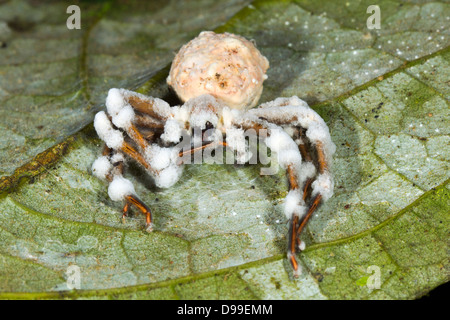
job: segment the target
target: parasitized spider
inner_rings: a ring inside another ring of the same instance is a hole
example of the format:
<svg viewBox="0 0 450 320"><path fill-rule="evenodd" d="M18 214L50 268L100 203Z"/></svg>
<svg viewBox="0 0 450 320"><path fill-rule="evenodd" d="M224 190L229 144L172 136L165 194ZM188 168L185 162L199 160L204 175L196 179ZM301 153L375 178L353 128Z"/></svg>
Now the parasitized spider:
<svg viewBox="0 0 450 320"><path fill-rule="evenodd" d="M269 66L267 59L257 50L253 43L239 36L227 33L202 32L199 36L183 46L174 59L167 82L185 103L179 106L171 106L163 100L123 89L110 89L106 101L107 112L101 111L95 115L94 126L99 136L105 143L103 155L94 162L92 170L95 175L110 182L108 190L109 197L115 201L124 201L123 217L126 217L132 205L138 208L146 217L146 230L151 232L153 228L151 210L137 197L133 184L123 176L125 156L141 164L154 179L157 186L167 188L176 183L181 176L183 165L191 156L213 148L228 148L237 153L237 162L244 163L252 157L245 136L250 132L256 136L277 155L279 165L286 170L289 183L289 191L285 201L285 213L290 221L287 256L296 277L302 272L295 255L298 250L304 250L305 245L298 237L318 206L333 195L333 182L329 167L336 147L331 140L328 128L322 118L303 101L297 97L279 98L253 109L261 95L263 82L267 77L265 73Z"/></svg>

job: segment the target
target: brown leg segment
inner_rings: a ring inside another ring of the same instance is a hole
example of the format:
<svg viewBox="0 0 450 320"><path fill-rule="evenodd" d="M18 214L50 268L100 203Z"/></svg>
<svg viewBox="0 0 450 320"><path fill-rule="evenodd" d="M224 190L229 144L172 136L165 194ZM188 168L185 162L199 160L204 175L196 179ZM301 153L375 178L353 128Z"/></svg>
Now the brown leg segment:
<svg viewBox="0 0 450 320"><path fill-rule="evenodd" d="M179 152L179 156L180 160L179 159L179 164L181 164L183 163L181 158L182 158L187 155L192 155L196 153L197 152L201 151L210 146L221 146L225 147L227 146L226 142L207 142L209 143L204 143L202 146L189 149L189 150Z"/></svg>
<svg viewBox="0 0 450 320"><path fill-rule="evenodd" d="M319 169L319 173L324 173L327 169L328 171L328 165L326 161L325 153L324 152L322 143L316 143L316 150L318 158Z"/></svg>
<svg viewBox="0 0 450 320"><path fill-rule="evenodd" d="M127 155L145 167L148 171L152 172L156 172L155 171L138 151L132 146L128 143L124 142L122 146L120 147L120 151Z"/></svg>
<svg viewBox="0 0 450 320"><path fill-rule="evenodd" d="M138 208L140 212L146 216L146 231L149 232L153 231L152 216L150 208L136 196L134 195L128 195L130 196L126 196L126 203L123 210L123 217L128 215L129 208L131 204Z"/></svg>
<svg viewBox="0 0 450 320"><path fill-rule="evenodd" d="M128 98L128 102L133 108L134 109L140 112L148 115L158 120L160 120L165 121L166 119L162 117L157 113L153 110L154 106L154 102L151 98L147 100L142 99L137 96L129 96Z"/></svg>
<svg viewBox="0 0 450 320"><path fill-rule="evenodd" d="M295 257L296 249L298 245L298 233L296 232L299 219L298 215L293 215L290 222L289 235L288 251L287 256L290 263L294 271L294 276L298 276L298 263Z"/></svg>
<svg viewBox="0 0 450 320"><path fill-rule="evenodd" d="M288 249L287 256L290 263L293 269L294 273L294 277L297 277L299 273L299 266L295 256L299 242L299 234L297 231L298 229L299 217L295 212L291 218L289 227L288 244ZM298 181L295 172L291 166L288 166L287 171L288 178L289 182L289 189L294 190L299 189Z"/></svg>
<svg viewBox="0 0 450 320"><path fill-rule="evenodd" d="M148 142L146 140L139 131L134 124L130 124L132 125L127 129L127 133L130 138L135 142L142 151L146 150L149 146Z"/></svg>
<svg viewBox="0 0 450 320"><path fill-rule="evenodd" d="M296 232L299 237L301 233L314 212L321 203L322 197L321 193L320 195L319 193L314 199L312 202L311 206L310 206L308 211L305 216L303 216L298 225L297 232Z"/></svg>
<svg viewBox="0 0 450 320"><path fill-rule="evenodd" d="M130 203L127 199L126 202L123 208L122 213L123 213L122 215L122 219L125 219L128 215L130 208Z"/></svg>
<svg viewBox="0 0 450 320"><path fill-rule="evenodd" d="M299 237L312 215L318 207L322 202L322 195L318 193L312 201L308 211L304 217L300 221L296 232ZM327 162L325 160L325 155L321 144L317 143L316 146L316 150L318 159L319 167L319 173L321 174L325 172L328 168ZM310 186L312 182L312 179L308 179L305 184L303 197L305 201L308 197L308 193L310 192Z"/></svg>

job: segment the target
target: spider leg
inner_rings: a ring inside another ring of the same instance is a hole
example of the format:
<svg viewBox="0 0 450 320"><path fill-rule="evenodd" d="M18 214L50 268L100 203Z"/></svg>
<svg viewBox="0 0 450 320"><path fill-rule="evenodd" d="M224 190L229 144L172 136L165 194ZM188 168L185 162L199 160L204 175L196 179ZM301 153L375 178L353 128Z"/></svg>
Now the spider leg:
<svg viewBox="0 0 450 320"><path fill-rule="evenodd" d="M298 139L293 138L297 144L302 160L301 165L296 168L286 166L290 189L286 202L286 208L288 204L288 198L291 194L290 200L291 212L288 242L288 251L287 255L294 271L294 276L298 276L300 268L295 256L296 250L304 250L304 244L300 240L300 235L315 211L321 203L327 200L333 194L333 182L329 170L329 163L335 147L331 140L329 132L323 119L303 102L294 96L293 98L280 98L259 108L249 110L246 117L260 120L268 126L289 126L294 137L297 133ZM295 196L298 196L300 207L295 210ZM300 196L300 186L304 195ZM315 166L313 161L318 162ZM307 144L312 145L310 149ZM275 148L276 143L272 143ZM312 155L309 151L311 148Z"/></svg>
<svg viewBox="0 0 450 320"><path fill-rule="evenodd" d="M214 141L210 142L203 142L202 146L196 147L192 147L191 149L185 150L181 150L178 155L179 157L178 164L182 164L183 162L183 158L188 155L192 155L205 149L208 147L214 147L221 146L225 147L227 146L226 142L220 141Z"/></svg>
<svg viewBox="0 0 450 320"><path fill-rule="evenodd" d="M162 166L157 157L163 152L169 156L174 150L151 145L151 139L147 140L135 124L143 119L151 121L146 126L151 128L152 122L151 115L143 118L136 114L130 103L133 103L139 107L150 102L135 95L122 89L110 89L106 103L109 116L103 111L97 113L94 120L94 126L99 136L106 144L108 149L104 149L104 153L114 153L122 155L126 155L142 165L155 179L157 186L167 187L176 182L181 172L172 162L167 166ZM132 183L127 179L123 177L123 165L120 161L113 164L109 161L113 158L104 155L99 161L94 162L93 168L96 167L100 176L110 181L108 192L110 198L114 201L125 201L122 213L123 218L127 216L131 206L135 207L146 216L147 231L152 231L152 223L151 210L137 196ZM161 102L155 103L155 107L159 112L150 113L151 107L145 110L153 116L164 112L169 116L170 106ZM157 123L153 126L160 130Z"/></svg>
<svg viewBox="0 0 450 320"><path fill-rule="evenodd" d="M287 256L290 263L294 271L294 276L298 275L299 266L297 261L295 255L299 242L297 230L299 221L299 215L295 213L290 218L288 238L288 249ZM297 190L299 187L298 183L297 178L291 166L288 166L287 172L289 183L289 191Z"/></svg>
<svg viewBox="0 0 450 320"><path fill-rule="evenodd" d="M303 230L307 223L310 218L314 212L322 202L322 195L319 191L312 200L309 208L307 213L301 220L296 231L297 235L299 236ZM317 154L318 160L319 174L325 174L328 169L328 165L325 160L325 156L322 143L317 142L315 147ZM308 179L307 184L310 186L311 185L312 179ZM304 190L304 198L305 196L306 188ZM307 187L306 183L305 187Z"/></svg>
<svg viewBox="0 0 450 320"><path fill-rule="evenodd" d="M133 159L137 162L144 166L147 170L153 173L156 173L156 169L155 171L146 160L133 146L126 142L122 142L124 143L120 146L119 150Z"/></svg>
<svg viewBox="0 0 450 320"><path fill-rule="evenodd" d="M126 100L127 100L130 105L136 110L151 117L156 120L163 123L167 118L167 116L161 115L161 113L156 110L157 101L163 101L148 97L144 98L135 93L128 92L128 96Z"/></svg>
<svg viewBox="0 0 450 320"><path fill-rule="evenodd" d="M153 228L151 211L149 207L135 195L134 188L132 186L127 188L130 190L120 191L108 191L112 200L124 200L125 202L122 212L122 218L127 217L132 205L136 207L140 212L146 216L146 231L151 232ZM113 184L116 177L130 184L132 183L122 177L124 170L123 154L112 149L105 144L102 154L103 156L97 160L104 161L109 161L109 166L106 172L103 173L103 178L109 181L110 185ZM118 196L114 194L118 192L122 194Z"/></svg>
<svg viewBox="0 0 450 320"><path fill-rule="evenodd" d="M290 217L288 239L288 248L287 257L293 269L294 277L298 277L301 273L301 269L296 258L296 253L298 249L302 250L302 245L300 239L301 232L315 208L313 210L309 209L306 215L309 218L305 219L305 216L300 209L293 211ZM308 178L304 181L298 181L300 180L292 166L288 166L287 171L286 169L289 182L289 192L297 196L296 202L300 204L300 206L304 208L305 201L307 200L312 179L313 178ZM300 200L300 190L302 190L303 194ZM299 186L303 183L303 187Z"/></svg>
<svg viewBox="0 0 450 320"><path fill-rule="evenodd" d="M289 184L289 198L290 208L288 213L290 221L289 226L288 242L287 257L293 269L294 277L298 277L301 272L301 268L296 258L296 253L300 245L299 235L298 231L304 207L304 202L308 196L312 179L308 176L302 176L300 179L298 169L293 163L288 161L285 165L286 172ZM282 130L282 128L264 121L260 121L249 119L247 119L240 124L246 130L251 129L255 130L259 136L267 140L271 135L275 135L277 132L272 130ZM307 149L304 145L296 147L294 142L290 137L287 139L292 140L292 147L296 149L301 162L302 158L312 165L312 159ZM303 197L300 193L300 190L303 190ZM277 145L275 141L274 146Z"/></svg>
<svg viewBox="0 0 450 320"><path fill-rule="evenodd" d="M140 212L146 216L146 231L150 232L153 230L152 219L151 211L149 207L134 194L129 194L124 197L125 203L122 212L122 218L127 217L130 210L131 205L134 205ZM123 160L112 163L114 168L113 170L113 175L123 175L124 171L124 164ZM109 180L109 182L112 182L114 178L112 176ZM111 154L112 150L105 146L105 149L109 149ZM111 161L115 158L111 157Z"/></svg>
<svg viewBox="0 0 450 320"><path fill-rule="evenodd" d="M164 129L164 124L163 122L153 118L151 116L145 115L136 114L134 121L134 122L137 126L151 129L155 131L163 131Z"/></svg>
<svg viewBox="0 0 450 320"><path fill-rule="evenodd" d="M131 204L138 208L140 212L146 216L146 231L149 232L153 231L152 215L151 212L150 208L136 196L134 195L129 195L125 197L126 203L124 206L123 211L123 216L127 217L128 210Z"/></svg>

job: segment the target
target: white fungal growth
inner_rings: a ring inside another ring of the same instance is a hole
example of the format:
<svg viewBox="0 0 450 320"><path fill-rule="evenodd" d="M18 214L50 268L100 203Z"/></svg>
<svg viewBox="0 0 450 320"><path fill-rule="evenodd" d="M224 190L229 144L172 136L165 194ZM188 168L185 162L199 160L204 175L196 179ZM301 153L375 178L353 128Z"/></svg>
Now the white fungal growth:
<svg viewBox="0 0 450 320"><path fill-rule="evenodd" d="M232 126L233 120L237 117L235 116L239 116L239 111L235 109L231 109L227 107L224 107L222 110L222 122L225 128L231 128Z"/></svg>
<svg viewBox="0 0 450 320"><path fill-rule="evenodd" d="M108 188L108 194L112 201L119 201L124 200L126 196L133 195L137 194L136 193L133 185L132 182L125 178L121 175L115 175L112 182L110 184Z"/></svg>
<svg viewBox="0 0 450 320"><path fill-rule="evenodd" d="M240 128L235 128L231 127L226 130L226 142L228 147L236 152L236 159L237 163L242 164L246 163L252 157L252 153L249 149L249 145L245 138L245 131Z"/></svg>
<svg viewBox="0 0 450 320"><path fill-rule="evenodd" d="M304 241L300 241L299 245L298 247L300 251L304 251L306 247L306 245Z"/></svg>
<svg viewBox="0 0 450 320"><path fill-rule="evenodd" d="M129 105L125 105L117 114L117 115L112 116L112 121L115 126L119 128L121 128L125 130L129 128L135 116L135 114L133 108Z"/></svg>
<svg viewBox="0 0 450 320"><path fill-rule="evenodd" d="M245 146L246 148L245 139L245 133L243 129L239 128L228 128L226 132L226 138L227 146L234 150L242 152L245 152Z"/></svg>
<svg viewBox="0 0 450 320"><path fill-rule="evenodd" d="M172 109L168 103L161 99L157 98L152 98L153 107L153 111L154 111L162 117L164 118L168 118L172 116ZM147 100L150 98L146 97Z"/></svg>
<svg viewBox="0 0 450 320"><path fill-rule="evenodd" d="M125 160L125 156L124 158L123 154L119 153L115 153L111 158L110 162L113 164L119 162L124 162Z"/></svg>
<svg viewBox="0 0 450 320"><path fill-rule="evenodd" d="M108 114L112 117L112 122L116 127L121 128L125 130L129 128L135 116L133 108L130 106L126 100L127 97L133 93L129 90L113 88L109 90L105 105L106 105Z"/></svg>
<svg viewBox="0 0 450 320"><path fill-rule="evenodd" d="M145 156L147 161L153 169L158 171L166 168L176 161L176 156L177 156L174 152L174 148L169 148L161 147L156 144L152 144L146 151Z"/></svg>
<svg viewBox="0 0 450 320"><path fill-rule="evenodd" d="M149 149L145 153L145 157L147 161L154 170L152 174L156 185L161 188L168 188L174 185L179 179L182 173L182 167L177 164L179 148L175 147L167 148L161 147L156 144L152 144Z"/></svg>
<svg viewBox="0 0 450 320"><path fill-rule="evenodd" d="M106 100L105 104L107 109L108 114L112 116L117 115L120 111L126 104L125 97L126 89L121 89L113 88L109 90Z"/></svg>
<svg viewBox="0 0 450 320"><path fill-rule="evenodd" d="M212 124L213 126L217 126L218 122L217 110L221 110L222 106L214 97L208 94L205 94L191 99L183 105L190 110L190 115L189 122L191 127L195 127L204 130L206 127L206 123L208 122Z"/></svg>
<svg viewBox="0 0 450 320"><path fill-rule="evenodd" d="M124 140L123 135L120 131L113 129L112 125L105 112L101 111L96 114L94 121L94 127L99 137L106 143L108 147L117 150L122 146Z"/></svg>
<svg viewBox="0 0 450 320"><path fill-rule="evenodd" d="M290 190L288 194L285 199L285 214L288 219L289 219L295 214L301 217L306 213L307 207L306 207L299 189L293 189L295 190Z"/></svg>
<svg viewBox="0 0 450 320"><path fill-rule="evenodd" d="M273 122L288 123L292 126L299 126L306 129L306 135L313 144L320 144L326 157L326 161L331 165L332 157L336 149L336 147L332 141L328 127L322 118L302 100L295 96L288 98L278 98L273 101L262 104L259 108L249 110L248 113L255 116L269 119Z"/></svg>
<svg viewBox="0 0 450 320"><path fill-rule="evenodd" d="M190 111L188 107L184 105L180 106L176 106L172 107L171 108L173 112L173 119L179 122L180 123L184 124L188 122L189 122L190 115Z"/></svg>
<svg viewBox="0 0 450 320"><path fill-rule="evenodd" d="M92 165L91 169L93 174L97 177L101 179L105 180L107 176L111 171L113 167L109 160L107 156L102 156L98 158L97 158Z"/></svg>
<svg viewBox="0 0 450 320"><path fill-rule="evenodd" d="M182 166L170 165L156 174L154 177L156 185L161 188L168 188L174 185L179 179L182 173Z"/></svg>
<svg viewBox="0 0 450 320"><path fill-rule="evenodd" d="M313 190L312 195L314 196L321 193L323 201L327 201L333 194L334 185L333 180L330 174L331 173L326 172L318 175L316 179L312 184L312 188Z"/></svg>
<svg viewBox="0 0 450 320"><path fill-rule="evenodd" d="M204 94L210 94L224 102L231 108L241 109L255 106L262 92L263 82L267 77L265 73L269 66L268 60L259 52L252 42L240 36L228 33L218 34L210 31L200 32L198 37L192 40L181 48L173 61L167 82L175 91L182 101L186 101Z"/></svg>
<svg viewBox="0 0 450 320"><path fill-rule="evenodd" d="M328 128L325 123L321 122L311 122L306 132L306 136L314 143L322 143L326 142L327 143L331 142L330 136ZM331 150L331 146L326 147L326 148Z"/></svg>
<svg viewBox="0 0 450 320"><path fill-rule="evenodd" d="M283 130L292 138L293 138L295 132L295 128L291 126L283 126Z"/></svg>
<svg viewBox="0 0 450 320"><path fill-rule="evenodd" d="M294 166L297 170L299 169L302 161L301 155L297 145L292 139L284 130L279 127L275 126L271 126L270 132L269 136L265 140L266 145L273 151L277 153L278 161L281 167L285 169L290 165Z"/></svg>
<svg viewBox="0 0 450 320"><path fill-rule="evenodd" d="M284 168L287 168L288 166L292 166L295 168L294 169L298 170L301 164L302 160L300 152L298 150L290 149L286 149L279 152L278 153L278 161L280 165Z"/></svg>
<svg viewBox="0 0 450 320"><path fill-rule="evenodd" d="M299 185L303 185L304 182L308 179L313 178L316 174L316 168L312 162L303 162L301 165L299 177Z"/></svg>
<svg viewBox="0 0 450 320"><path fill-rule="evenodd" d="M164 132L161 136L161 138L164 142L173 143L177 143L180 141L182 134L182 129L179 123L179 122L174 119L170 119L168 120L167 120L164 126Z"/></svg>

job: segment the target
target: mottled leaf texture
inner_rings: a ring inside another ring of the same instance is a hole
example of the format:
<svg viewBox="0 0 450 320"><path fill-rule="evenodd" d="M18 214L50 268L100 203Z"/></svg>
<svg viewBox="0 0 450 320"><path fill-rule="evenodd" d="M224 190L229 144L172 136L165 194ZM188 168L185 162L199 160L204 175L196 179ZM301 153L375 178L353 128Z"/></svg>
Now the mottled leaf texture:
<svg viewBox="0 0 450 320"><path fill-rule="evenodd" d="M0 223L0 298L183 299L414 299L449 280L449 167L450 27L450 4L446 1L357 0L239 1L81 1L81 30L68 30L66 25L68 1L0 1ZM188 165L180 181L171 189L157 189L141 168L131 163L125 175L135 183L138 194L153 209L155 232L144 232L144 217L136 214L122 222L121 205L108 199L107 184L91 175L90 168L102 145L91 125L94 113L102 108L108 88L123 87L162 98L171 96L165 81L170 61L179 47L203 30L237 33L254 40L271 65L261 101L268 101L277 97L297 95L308 102L326 120L337 148L333 166L336 181L334 196L316 212L302 236L308 248L298 255L304 274L294 280L285 253L288 222L283 212L283 200L287 193L287 183L283 171L271 176L259 176L262 165ZM368 7L376 3L381 9L381 29L367 29ZM81 290L69 290L73 267L79 269Z"/></svg>

